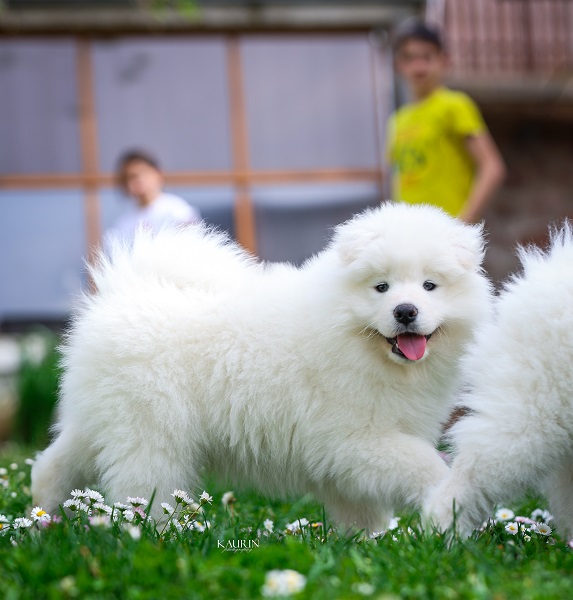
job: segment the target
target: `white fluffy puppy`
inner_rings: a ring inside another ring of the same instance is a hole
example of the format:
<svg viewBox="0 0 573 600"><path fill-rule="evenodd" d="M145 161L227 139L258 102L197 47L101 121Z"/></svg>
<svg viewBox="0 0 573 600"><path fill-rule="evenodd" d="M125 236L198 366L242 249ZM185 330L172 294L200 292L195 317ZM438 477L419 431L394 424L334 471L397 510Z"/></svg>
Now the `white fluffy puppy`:
<svg viewBox="0 0 573 600"><path fill-rule="evenodd" d="M65 369L54 442L37 458L32 475L33 502L54 511L74 487L95 483L113 500L156 492L156 507L178 487L196 488L204 471L214 472L235 485L251 486L268 495L295 495L312 492L339 525L375 530L382 527L398 503L420 505L427 491L446 474L446 466L434 448L458 379L458 363L475 327L489 309L490 288L480 269L484 246L480 227L465 225L434 208L386 204L338 227L328 248L302 266L260 264L222 236L199 227L161 232L154 237L141 231L132 248L115 247L110 260L102 256L93 273L98 292L86 299L63 349Z"/></svg>
<svg viewBox="0 0 573 600"><path fill-rule="evenodd" d="M570 226L566 225L561 231L553 234L550 248L546 253L533 248L520 251L523 273L514 277L506 286L498 301L496 319L482 329L466 360L465 369L471 388L464 402L473 412L458 422L451 431L456 453L451 471L433 492L425 507L426 517L443 529L452 524L454 498L456 507L456 523L462 533L467 534L490 514L495 503L510 499L532 487L547 494L553 513L562 532L570 537L573 533L573 316L571 308L573 301L573 240Z"/></svg>

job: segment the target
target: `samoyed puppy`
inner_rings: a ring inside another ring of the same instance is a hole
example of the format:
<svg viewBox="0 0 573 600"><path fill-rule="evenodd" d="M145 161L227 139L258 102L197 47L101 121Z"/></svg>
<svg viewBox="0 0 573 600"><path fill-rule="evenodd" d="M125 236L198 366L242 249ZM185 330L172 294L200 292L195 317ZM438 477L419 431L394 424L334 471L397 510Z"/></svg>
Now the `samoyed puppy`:
<svg viewBox="0 0 573 600"><path fill-rule="evenodd" d="M141 230L130 248L119 244L91 270L98 292L86 298L63 347L64 374L54 441L36 460L31 478L34 502L53 512L73 488L96 484L113 501L156 493L155 506L168 499L174 488L196 489L204 472L213 472L229 483L254 488L267 495L289 496L313 493L339 526L381 530L398 505L420 506L428 491L446 475L447 468L434 447L447 418L458 379L458 364L475 328L489 312L490 286L481 269L484 247L481 227L465 225L435 208L388 203L361 214L336 228L330 246L299 268L286 264L261 264L222 235L198 226L149 234Z"/></svg>
<svg viewBox="0 0 573 600"><path fill-rule="evenodd" d="M426 518L443 530L452 524L454 500L456 512L456 525L462 534L468 534L491 513L495 503L508 500L532 488L547 495L551 510L562 533L570 538L573 534L573 314L573 238L571 225L567 224L560 230L552 233L550 247L544 252L536 248L520 249L522 272L511 279L498 299L495 320L482 327L465 361L465 371L470 384L469 396L462 402L471 409L470 415L459 421L451 431L456 453L451 470L430 495L425 507Z"/></svg>

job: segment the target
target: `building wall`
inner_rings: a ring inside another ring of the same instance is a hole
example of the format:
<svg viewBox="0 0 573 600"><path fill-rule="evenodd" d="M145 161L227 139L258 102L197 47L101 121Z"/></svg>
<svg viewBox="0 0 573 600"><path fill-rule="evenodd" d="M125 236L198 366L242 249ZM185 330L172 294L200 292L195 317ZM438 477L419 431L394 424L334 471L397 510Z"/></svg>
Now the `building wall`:
<svg viewBox="0 0 573 600"><path fill-rule="evenodd" d="M548 225L562 221L566 217L573 218L573 120L550 120L540 117L519 116L512 113L482 106L489 127L499 146L508 167L508 178L496 195L485 215L485 221L489 240L486 267L495 282L499 282L519 266L515 251L516 244L536 243L542 245L547 243Z"/></svg>

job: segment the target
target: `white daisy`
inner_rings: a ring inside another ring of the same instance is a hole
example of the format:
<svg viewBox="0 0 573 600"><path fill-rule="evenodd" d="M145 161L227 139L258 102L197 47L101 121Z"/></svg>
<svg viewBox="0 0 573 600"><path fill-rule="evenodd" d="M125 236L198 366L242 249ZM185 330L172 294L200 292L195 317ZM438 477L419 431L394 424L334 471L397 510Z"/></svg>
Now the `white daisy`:
<svg viewBox="0 0 573 600"><path fill-rule="evenodd" d="M104 503L104 498L102 494L95 490L92 490L88 488L86 488L85 493L85 498L89 499L91 504L100 503Z"/></svg>
<svg viewBox="0 0 573 600"><path fill-rule="evenodd" d="M30 458L26 458L24 462L25 462L26 465L31 466L35 463L34 459Z"/></svg>
<svg viewBox="0 0 573 600"><path fill-rule="evenodd" d="M229 504L233 504L236 500L232 491L227 491L229 492L224 493L222 497L222 503L225 507L229 505Z"/></svg>
<svg viewBox="0 0 573 600"><path fill-rule="evenodd" d="M33 525L33 521L25 517L20 517L13 520L12 527L15 529L25 529L30 527Z"/></svg>
<svg viewBox="0 0 573 600"><path fill-rule="evenodd" d="M123 529L135 540L139 540L141 537L141 529L138 527L134 525L125 523L127 524L123 524Z"/></svg>
<svg viewBox="0 0 573 600"><path fill-rule="evenodd" d="M76 578L70 575L65 577L60 580L59 585L60 589L64 592L65 596L71 597L78 595L78 590L76 586Z"/></svg>
<svg viewBox="0 0 573 600"><path fill-rule="evenodd" d="M47 523L51 521L50 515L40 507L36 506L31 512L31 516L34 521L38 521L43 523Z"/></svg>
<svg viewBox="0 0 573 600"><path fill-rule="evenodd" d="M77 510L83 512L84 512L88 515L92 515L92 511L90 507L86 504L82 502L79 502Z"/></svg>
<svg viewBox="0 0 573 600"><path fill-rule="evenodd" d="M172 529L174 529L179 532L182 532L183 528L180 522L175 519L169 522Z"/></svg>
<svg viewBox="0 0 573 600"><path fill-rule="evenodd" d="M535 521L541 521L546 523L554 519L553 515L549 511L540 509L535 509L531 514L531 518Z"/></svg>
<svg viewBox="0 0 573 600"><path fill-rule="evenodd" d="M6 533L10 528L10 524L8 519L5 515L1 514L0 515L0 535Z"/></svg>
<svg viewBox="0 0 573 600"><path fill-rule="evenodd" d="M96 502L91 508L99 514L111 515L113 511L112 507L109 506L101 502Z"/></svg>
<svg viewBox="0 0 573 600"><path fill-rule="evenodd" d="M131 522L133 521L135 514L133 511L128 509L123 512L123 516L126 521Z"/></svg>
<svg viewBox="0 0 573 600"><path fill-rule="evenodd" d="M309 522L306 518L302 518L297 520L292 523L286 525L286 531L295 534L301 533L301 528L308 526Z"/></svg>
<svg viewBox="0 0 573 600"><path fill-rule="evenodd" d="M550 526L545 523L539 523L533 526L532 527L532 531L541 535L545 536L549 536L552 532L552 530Z"/></svg>
<svg viewBox="0 0 573 600"><path fill-rule="evenodd" d="M14 471L18 469L18 464L16 463L11 463L9 466L10 469Z"/></svg>
<svg viewBox="0 0 573 600"><path fill-rule="evenodd" d="M77 499L83 500L86 496L86 491L78 489L73 489L70 495L72 498Z"/></svg>
<svg viewBox="0 0 573 600"><path fill-rule="evenodd" d="M3 467L1 468L0 469L0 476L6 476L8 473L7 469Z"/></svg>
<svg viewBox="0 0 573 600"><path fill-rule="evenodd" d="M369 536L370 539L376 539L381 538L385 535L385 531L380 531L376 532L372 532Z"/></svg>
<svg viewBox="0 0 573 600"><path fill-rule="evenodd" d="M168 503L164 502L160 504L163 510L164 514L171 515L175 512L175 509Z"/></svg>
<svg viewBox="0 0 573 600"><path fill-rule="evenodd" d="M204 523L200 521L195 521L190 524L190 528L192 527L191 526L195 529L200 532L204 532L205 530L210 528L210 523L209 521L205 521Z"/></svg>
<svg viewBox="0 0 573 600"><path fill-rule="evenodd" d="M270 519L266 519L263 524L266 531L267 531L270 533L272 533L274 529L274 524L272 520Z"/></svg>
<svg viewBox="0 0 573 600"><path fill-rule="evenodd" d="M505 530L512 535L516 535L518 533L519 529L519 525L515 522L510 522L505 525Z"/></svg>
<svg viewBox="0 0 573 600"><path fill-rule="evenodd" d="M131 508L131 507L126 504L119 502L115 502L113 506L115 509L121 512Z"/></svg>
<svg viewBox="0 0 573 600"><path fill-rule="evenodd" d="M212 496L210 496L205 490L200 496L200 500L203 502L210 503L212 502Z"/></svg>
<svg viewBox="0 0 573 600"><path fill-rule="evenodd" d="M74 512L86 512L89 516L91 513L91 509L84 503L80 500L73 499L69 499L64 502L63 507L69 509Z"/></svg>
<svg viewBox="0 0 573 600"><path fill-rule="evenodd" d="M186 492L182 490L175 490L172 494L177 503L182 503L180 504L186 505L191 504L192 500Z"/></svg>
<svg viewBox="0 0 573 600"><path fill-rule="evenodd" d="M111 520L109 515L105 514L101 514L89 518L89 522L90 526L95 527L100 527L111 528Z"/></svg>
<svg viewBox="0 0 573 600"><path fill-rule="evenodd" d="M352 589L357 593L364 596L368 596L373 595L375 591L375 587L371 583L365 582L360 582L353 584Z"/></svg>
<svg viewBox="0 0 573 600"><path fill-rule="evenodd" d="M499 521L510 521L514 519L515 515L513 511L507 508L501 508L496 511L495 515L495 519Z"/></svg>
<svg viewBox="0 0 573 600"><path fill-rule="evenodd" d="M297 593L303 590L306 584L306 578L296 571L288 569L286 570L273 570L266 573L265 582L261 589L261 594L266 597L285 596L289 596Z"/></svg>
<svg viewBox="0 0 573 600"><path fill-rule="evenodd" d="M144 507L148 505L148 500L144 498L140 497L127 497L127 502L131 504L134 507Z"/></svg>

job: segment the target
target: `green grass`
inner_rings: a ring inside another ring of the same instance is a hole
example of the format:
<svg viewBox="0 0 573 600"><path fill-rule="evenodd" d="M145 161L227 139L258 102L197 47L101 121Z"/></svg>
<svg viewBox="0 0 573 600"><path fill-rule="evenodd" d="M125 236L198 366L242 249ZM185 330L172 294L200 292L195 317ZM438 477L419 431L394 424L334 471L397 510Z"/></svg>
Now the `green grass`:
<svg viewBox="0 0 573 600"><path fill-rule="evenodd" d="M18 403L12 435L13 439L19 442L40 447L45 446L49 440L48 429L52 421L57 400L59 381L61 370L59 366L60 356L57 346L60 340L56 335L46 330L37 328L20 339L22 361L17 378ZM40 356L30 350L40 347Z"/></svg>
<svg viewBox="0 0 573 600"><path fill-rule="evenodd" d="M87 516L43 527L36 526L17 532L10 530L0 536L0 599L42 599L47 598L116 599L248 599L260 597L266 573L274 569L292 569L306 577L306 586L295 598L324 599L342 598L495 599L562 599L571 597L573 582L573 551L559 538L534 534L526 542L522 533L515 535L507 533L502 522L466 540L421 533L416 515L402 515L399 528L376 540L343 537L334 530L324 535L322 527L305 527L302 534L285 534L285 525L303 517L314 523L325 522L323 508L307 497L292 503L272 501L253 494L239 494L231 512L220 503L225 489L208 488L214 503L204 505L205 515L196 518L210 520L211 528L202 532L194 530L160 536L150 521L137 525L138 540L119 522L109 528L89 526ZM7 471L0 486L0 513L10 518L30 516L29 467L23 460L28 452L14 446L0 455L0 467ZM230 540L257 541L259 546L244 552L228 552L218 546ZM514 509L527 516L539 503L532 498ZM266 518L274 521L273 534L257 536ZM14 462L20 465L14 470L9 465Z"/></svg>

